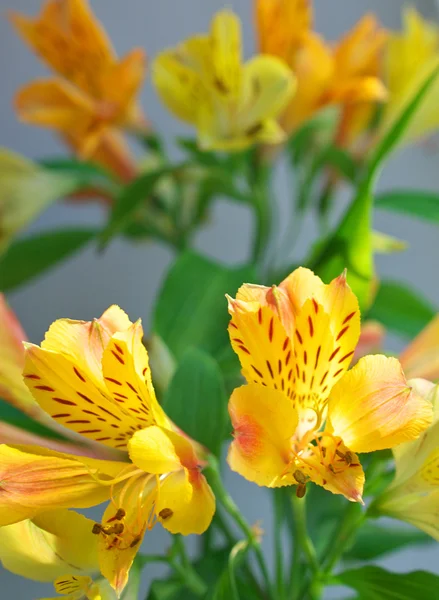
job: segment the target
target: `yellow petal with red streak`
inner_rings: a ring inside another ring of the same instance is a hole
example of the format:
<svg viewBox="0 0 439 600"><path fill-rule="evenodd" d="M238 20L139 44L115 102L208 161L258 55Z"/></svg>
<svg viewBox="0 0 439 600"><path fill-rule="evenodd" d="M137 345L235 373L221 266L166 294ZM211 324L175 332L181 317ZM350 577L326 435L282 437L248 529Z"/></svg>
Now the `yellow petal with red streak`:
<svg viewBox="0 0 439 600"><path fill-rule="evenodd" d="M439 315L437 315L406 348L399 357L401 363L408 378L423 378L435 381L439 379Z"/></svg>

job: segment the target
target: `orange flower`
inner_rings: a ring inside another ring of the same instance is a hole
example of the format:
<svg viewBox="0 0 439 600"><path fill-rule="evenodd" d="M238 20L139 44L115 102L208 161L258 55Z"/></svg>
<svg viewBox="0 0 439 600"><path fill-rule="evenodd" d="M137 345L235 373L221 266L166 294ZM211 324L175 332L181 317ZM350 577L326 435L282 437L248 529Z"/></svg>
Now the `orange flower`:
<svg viewBox="0 0 439 600"><path fill-rule="evenodd" d="M253 482L270 487L298 485L300 494L309 480L352 501L362 501L364 474L357 454L393 447L403 442L417 438L432 420L432 405L415 394L406 380L398 360L380 355L364 357L348 372L360 332L360 316L357 299L348 286L343 275L326 285L309 270L300 268L295 271L277 287L245 285L239 290L236 299L229 298L229 310L232 316L229 328L232 346L239 357L247 384L234 391L230 400L229 409L234 429L234 439L228 457L231 468Z"/></svg>
<svg viewBox="0 0 439 600"><path fill-rule="evenodd" d="M35 19L13 12L10 18L18 32L37 54L60 77L39 79L23 87L16 95L16 109L21 119L26 122L53 128L69 140L82 156L90 156L97 150L103 153L115 130L119 128L129 128L144 127L144 122L135 98L145 75L145 58L143 50L135 49L121 59L117 58L105 32L92 13L86 0L47 0L40 15ZM119 146L118 151L123 154L125 149Z"/></svg>
<svg viewBox="0 0 439 600"><path fill-rule="evenodd" d="M257 27L261 51L281 58L288 64L297 77L297 90L281 120L285 129L291 133L322 108L333 105L340 107L341 113L339 124L338 142L349 145L367 126L377 102L382 102L386 97L386 91L381 80L381 56L387 36L373 15L367 15L332 48L321 37L311 30L312 20L311 2L307 0L255 0Z"/></svg>

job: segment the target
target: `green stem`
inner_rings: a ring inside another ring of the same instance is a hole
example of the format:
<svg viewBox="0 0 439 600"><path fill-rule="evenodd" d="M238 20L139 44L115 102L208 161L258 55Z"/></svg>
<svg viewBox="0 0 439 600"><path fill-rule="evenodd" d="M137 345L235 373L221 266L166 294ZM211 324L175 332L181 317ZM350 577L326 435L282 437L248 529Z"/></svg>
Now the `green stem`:
<svg viewBox="0 0 439 600"><path fill-rule="evenodd" d="M358 503L349 503L349 504L340 522L337 527L335 539L332 539L327 548L326 557L324 564L324 576L326 577L330 575L333 569L342 557L344 553L350 546L359 528L364 522L366 518L366 513Z"/></svg>
<svg viewBox="0 0 439 600"><path fill-rule="evenodd" d="M294 514L296 539L299 546L306 557L309 565L313 573L315 574L319 573L319 565L316 551L312 541L307 532L306 511L306 498L298 498L295 494L291 496L291 502Z"/></svg>
<svg viewBox="0 0 439 600"><path fill-rule="evenodd" d="M252 195L255 218L255 231L253 240L252 255L252 261L256 264L260 265L263 261L267 248L270 236L272 223L272 215L270 201L267 188L268 188L269 171L267 165L263 164L263 159L259 153L254 151L249 178L252 191Z"/></svg>
<svg viewBox="0 0 439 600"><path fill-rule="evenodd" d="M209 458L209 467L205 471L212 489L217 499L239 527L246 537L255 554L256 559L264 581L269 598L276 600L276 591L271 581L261 548L255 532L242 515L237 506L224 487L220 474L218 462L212 455Z"/></svg>
<svg viewBox="0 0 439 600"><path fill-rule="evenodd" d="M283 510L284 504L283 502L282 489L273 489L272 499L273 497L274 519L274 532L275 554L275 568L276 576L277 596L278 600L286 600L286 595L284 573L282 540L281 535L282 531L284 511Z"/></svg>
<svg viewBox="0 0 439 600"><path fill-rule="evenodd" d="M207 593L207 587L205 583L199 576L194 569L186 552L186 548L181 535L175 535L173 538L173 544L169 561L173 568L180 576L185 586L197 596L202 597Z"/></svg>

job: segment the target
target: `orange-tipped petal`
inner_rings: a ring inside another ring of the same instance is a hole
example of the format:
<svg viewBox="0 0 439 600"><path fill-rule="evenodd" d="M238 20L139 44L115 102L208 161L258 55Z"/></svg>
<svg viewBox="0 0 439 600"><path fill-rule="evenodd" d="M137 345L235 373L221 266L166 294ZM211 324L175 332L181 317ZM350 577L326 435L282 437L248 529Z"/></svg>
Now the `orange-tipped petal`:
<svg viewBox="0 0 439 600"><path fill-rule="evenodd" d="M161 484L156 510L157 518L167 530L174 534L179 533L184 535L195 534L202 534L209 527L215 511L215 498L212 491L205 478L197 469L184 469L169 474Z"/></svg>
<svg viewBox="0 0 439 600"><path fill-rule="evenodd" d="M416 439L432 420L432 405L417 395L407 381L398 360L380 355L363 357L336 385L332 390L328 406L328 430L341 437L346 445L355 452L368 452L392 447L406 441Z"/></svg>
<svg viewBox="0 0 439 600"><path fill-rule="evenodd" d="M439 379L439 315L436 316L407 347L401 354L399 358L401 363L408 378L423 378L435 381Z"/></svg>
<svg viewBox="0 0 439 600"><path fill-rule="evenodd" d="M233 434L234 438L229 451L228 462L232 470L237 472L247 479L262 486L275 487L296 483L288 472L293 456L291 452L292 446L292 438L295 433L298 422L298 414L293 408L291 400L281 392L258 384L250 384L236 389L231 396L229 404L229 410L234 430Z"/></svg>

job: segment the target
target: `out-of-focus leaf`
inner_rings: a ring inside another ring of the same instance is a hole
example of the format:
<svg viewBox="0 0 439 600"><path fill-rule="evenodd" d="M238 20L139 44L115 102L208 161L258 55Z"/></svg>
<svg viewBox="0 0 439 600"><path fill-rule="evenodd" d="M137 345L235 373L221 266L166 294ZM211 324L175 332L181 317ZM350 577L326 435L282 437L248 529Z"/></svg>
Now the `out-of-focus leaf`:
<svg viewBox="0 0 439 600"><path fill-rule="evenodd" d="M375 198L375 207L382 210L404 214L427 221L432 223L439 224L439 194L433 192L418 190L393 190L378 194Z"/></svg>
<svg viewBox="0 0 439 600"><path fill-rule="evenodd" d="M97 230L86 228L73 228L40 233L14 242L0 259L0 290L9 291L29 281L57 264L64 259L78 251L92 240L97 234Z"/></svg>
<svg viewBox="0 0 439 600"><path fill-rule="evenodd" d="M340 112L339 107L331 106L320 111L311 119L305 122L293 135L288 142L288 147L294 163L299 163L312 151L314 154L316 148L321 149L331 143L334 138L339 118Z"/></svg>
<svg viewBox="0 0 439 600"><path fill-rule="evenodd" d="M406 285L398 282L388 281L381 281L373 306L368 314L368 318L376 320L382 323L388 329L394 332L405 336L412 337L416 336L428 323L435 315L437 311L427 300L423 298L419 292L413 290Z"/></svg>
<svg viewBox="0 0 439 600"><path fill-rule="evenodd" d="M58 173L38 165L20 155L13 153L6 149L0 149L0 252L4 251L10 243L15 235L29 224L53 202L83 187L80 179L77 174L67 173Z"/></svg>
<svg viewBox="0 0 439 600"><path fill-rule="evenodd" d="M409 573L394 573L375 566L368 566L343 572L333 578L334 583L345 585L355 590L358 595L357 600L404 600L439 599L439 576L425 571L416 571Z"/></svg>
<svg viewBox="0 0 439 600"><path fill-rule="evenodd" d="M145 173L141 175L135 180L123 188L115 202L107 223L101 235L101 245L105 246L113 236L125 229L137 211L143 204L146 205L149 196L153 193L156 186L162 177L176 171L177 167L173 166L167 165Z"/></svg>
<svg viewBox="0 0 439 600"><path fill-rule="evenodd" d="M357 178L359 166L351 155L345 150L334 145L330 145L325 151L324 162L332 166L348 181L354 182Z"/></svg>
<svg viewBox="0 0 439 600"><path fill-rule="evenodd" d="M26 431L45 437L61 440L64 439L60 434L36 421L9 404L0 399L0 422L8 423Z"/></svg>
<svg viewBox="0 0 439 600"><path fill-rule="evenodd" d="M408 243L402 240L400 240L394 237L374 230L372 233L372 244L374 253L387 254L404 251L408 248Z"/></svg>
<svg viewBox="0 0 439 600"><path fill-rule="evenodd" d="M244 599L248 600L259 599L260 595L255 593L254 590L239 577L238 570L249 550L249 544L248 540L240 540L231 550L228 559L228 564L219 578L213 590L208 595L207 600L237 600Z"/></svg>
<svg viewBox="0 0 439 600"><path fill-rule="evenodd" d="M343 555L345 559L361 560L368 561L389 553L397 551L404 547L432 543L434 540L424 532L414 529L380 526L373 523L366 522L359 531L354 546Z"/></svg>
<svg viewBox="0 0 439 600"><path fill-rule="evenodd" d="M165 394L163 405L168 416L186 433L209 449L218 457L225 435L228 421L227 408L227 400L222 375L217 363L213 358L201 350L194 348L189 348L183 357Z"/></svg>
<svg viewBox="0 0 439 600"><path fill-rule="evenodd" d="M228 317L225 294L235 295L238 288L245 282L255 281L255 273L252 267L229 268L189 251L181 255L169 270L156 301L153 318L153 331L161 337L176 358L180 359L189 346L198 347L215 356L222 352L223 348L229 344L227 331Z"/></svg>
<svg viewBox="0 0 439 600"><path fill-rule="evenodd" d="M96 182L112 180L112 174L103 167L95 163L79 160L74 158L70 159L60 159L45 159L39 162L39 164L48 170L61 174L67 174L74 175L84 185L89 185Z"/></svg>

